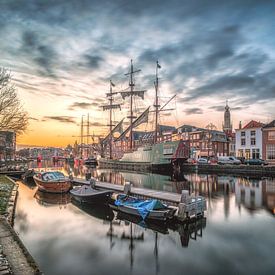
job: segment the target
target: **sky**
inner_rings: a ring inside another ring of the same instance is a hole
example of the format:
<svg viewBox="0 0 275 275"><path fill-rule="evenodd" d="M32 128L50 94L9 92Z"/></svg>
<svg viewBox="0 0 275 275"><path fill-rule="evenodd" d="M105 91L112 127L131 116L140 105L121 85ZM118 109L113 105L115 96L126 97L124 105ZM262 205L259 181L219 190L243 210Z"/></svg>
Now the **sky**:
<svg viewBox="0 0 275 275"><path fill-rule="evenodd" d="M90 134L106 134L108 113L102 111L102 105L106 104L106 94L109 90L109 79L115 83L114 91L126 90L128 83L127 74L132 58L135 69L142 69L135 76L136 89L147 90L144 101L135 97L135 110L139 113L154 103L154 80L157 59L161 67L159 73L161 105L176 93L176 97L167 107L175 110L163 112L160 119L161 124L178 126L188 124L204 127L211 122L221 130L225 103L228 99L234 128L237 128L240 120L244 124L252 119L268 123L275 118L275 1L231 0L194 1L176 0L163 1L151 0L128 1L122 0L47 0L0 0L0 66L10 70L19 96L30 117L30 124L26 133L18 138L18 143L32 145L65 146L79 138L81 117L90 114ZM115 113L115 122L127 116L129 102L117 96L116 103L123 103L122 110ZM144 128L149 130L150 126L145 124Z"/></svg>

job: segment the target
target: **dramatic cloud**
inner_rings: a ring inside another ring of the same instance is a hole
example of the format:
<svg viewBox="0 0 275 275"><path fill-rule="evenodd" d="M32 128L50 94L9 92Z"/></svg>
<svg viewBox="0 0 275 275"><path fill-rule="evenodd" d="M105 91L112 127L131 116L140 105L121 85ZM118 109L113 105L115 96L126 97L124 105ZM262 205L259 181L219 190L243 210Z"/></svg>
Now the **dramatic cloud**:
<svg viewBox="0 0 275 275"><path fill-rule="evenodd" d="M106 124L101 123L97 122L92 122L94 123L90 123L90 126L97 127L106 127Z"/></svg>
<svg viewBox="0 0 275 275"><path fill-rule="evenodd" d="M183 111L187 114L186 115L200 114L203 114L203 110L200 108L188 108Z"/></svg>
<svg viewBox="0 0 275 275"><path fill-rule="evenodd" d="M70 105L68 109L70 110L81 109L91 109L93 107L97 107L101 105L100 103L95 102L91 103L81 102L74 102L74 103Z"/></svg>
<svg viewBox="0 0 275 275"><path fill-rule="evenodd" d="M214 110L218 112L224 112L225 110L225 106L219 105L221 106L213 106L208 109L210 109ZM231 107L230 110L233 111L241 110L245 108L246 107Z"/></svg>
<svg viewBox="0 0 275 275"><path fill-rule="evenodd" d="M54 68L54 63L57 62L57 55L53 47L50 46L42 43L42 38L39 38L38 34L34 32L30 31L24 31L22 34L22 51L25 51L28 55L33 61L35 63L38 65L38 71L40 75L45 76L55 77L54 71L53 66Z"/></svg>
<svg viewBox="0 0 275 275"><path fill-rule="evenodd" d="M15 83L22 92L31 112L40 98L52 104L48 109L61 108L65 112L69 110L79 116L79 111L86 110L101 111L99 107L105 103L110 79L116 84L115 92L128 88L129 78L123 74L129 72L130 59L134 61L134 68L143 70L135 75L135 89L148 89L144 102L135 99L136 109L141 111L154 102L154 86L156 59L162 67L159 71L160 94L165 98L177 94L178 110L184 110L184 115L180 119L189 123L193 114L210 113L215 123L222 119L214 115L215 111L222 111L221 102L229 99L231 109L240 120L250 117L258 120L274 118L275 112L273 105L275 94L274 13L275 1L242 0L198 1L178 0L162 1L154 0L128 1L124 0L110 1L89 0L77 1L31 0L22 2L18 0L0 1L1 66L9 68L14 72ZM127 114L128 100L117 116L117 121ZM99 120L108 114L102 112L94 118ZM45 110L42 114L36 112L33 116L48 116ZM202 121L191 121L205 125Z"/></svg>
<svg viewBox="0 0 275 275"><path fill-rule="evenodd" d="M74 117L66 116L44 116L42 120L43 121L53 120L56 121L64 123L71 123L76 124L75 118Z"/></svg>

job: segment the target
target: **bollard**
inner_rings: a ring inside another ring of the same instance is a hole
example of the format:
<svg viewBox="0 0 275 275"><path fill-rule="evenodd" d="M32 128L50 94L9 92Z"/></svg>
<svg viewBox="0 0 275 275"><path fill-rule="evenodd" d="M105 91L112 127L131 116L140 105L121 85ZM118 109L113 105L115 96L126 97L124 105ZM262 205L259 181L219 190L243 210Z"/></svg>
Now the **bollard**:
<svg viewBox="0 0 275 275"><path fill-rule="evenodd" d="M91 172L89 172L85 174L85 177L86 181L90 180L91 178Z"/></svg>
<svg viewBox="0 0 275 275"><path fill-rule="evenodd" d="M124 193L128 195L130 194L131 190L131 183L129 182L125 182L124 189Z"/></svg>
<svg viewBox="0 0 275 275"><path fill-rule="evenodd" d="M90 182L90 186L93 188L95 188L96 179L92 177L91 176Z"/></svg>
<svg viewBox="0 0 275 275"><path fill-rule="evenodd" d="M181 198L180 202L183 203L187 204L190 203L190 199L189 192L188 190L182 190Z"/></svg>
<svg viewBox="0 0 275 275"><path fill-rule="evenodd" d="M187 217L187 215L185 211L186 211L186 204L184 203L179 203L178 206L178 219L181 221L185 220Z"/></svg>

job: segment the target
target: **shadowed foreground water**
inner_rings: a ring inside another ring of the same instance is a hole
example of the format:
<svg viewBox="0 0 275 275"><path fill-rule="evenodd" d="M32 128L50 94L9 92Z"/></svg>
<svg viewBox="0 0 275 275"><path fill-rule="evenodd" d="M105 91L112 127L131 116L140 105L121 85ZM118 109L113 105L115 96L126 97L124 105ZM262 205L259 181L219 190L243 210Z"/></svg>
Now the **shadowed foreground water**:
<svg viewBox="0 0 275 275"><path fill-rule="evenodd" d="M148 174L117 173L104 170L100 171L92 170L93 175L105 180L119 184L130 180L134 185L168 191L179 192L184 188L207 197L208 207L206 218L195 223L162 227L154 225L148 225L151 229L127 221L118 219L128 217L116 217L110 209L102 206L97 207L81 206L71 203L69 195L55 195L38 192L35 186L20 183L15 222L15 229L45 274L114 274L208 274L274 274L275 264L273 257L275 245L275 179L250 179L227 176L205 175L181 175L176 177Z"/></svg>

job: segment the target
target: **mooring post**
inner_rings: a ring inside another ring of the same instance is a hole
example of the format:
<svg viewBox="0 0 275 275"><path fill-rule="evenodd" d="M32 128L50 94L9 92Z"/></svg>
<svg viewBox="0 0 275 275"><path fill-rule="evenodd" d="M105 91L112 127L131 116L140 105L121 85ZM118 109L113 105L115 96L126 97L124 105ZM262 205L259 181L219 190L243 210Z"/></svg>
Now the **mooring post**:
<svg viewBox="0 0 275 275"><path fill-rule="evenodd" d="M187 204L190 203L190 199L189 190L182 190L180 202L183 203Z"/></svg>
<svg viewBox="0 0 275 275"><path fill-rule="evenodd" d="M93 177L91 177L90 180L90 186L93 188L97 187L95 186L96 182L96 179Z"/></svg>
<svg viewBox="0 0 275 275"><path fill-rule="evenodd" d="M186 213L187 209L187 205L190 203L190 199L189 190L182 190L182 192L180 202L178 205L178 219L182 221L187 218L188 213Z"/></svg>
<svg viewBox="0 0 275 275"><path fill-rule="evenodd" d="M124 193L128 195L131 193L131 183L129 182L125 182L124 189Z"/></svg>
<svg viewBox="0 0 275 275"><path fill-rule="evenodd" d="M85 177L86 181L90 180L92 175L91 172L87 172L89 173L85 173Z"/></svg>
<svg viewBox="0 0 275 275"><path fill-rule="evenodd" d="M186 204L184 203L179 203L178 206L178 212L177 216L178 220L182 221L186 219L184 218L187 218L186 209Z"/></svg>
<svg viewBox="0 0 275 275"><path fill-rule="evenodd" d="M197 219L198 213L198 202L197 204L198 200L196 195L195 198L195 215Z"/></svg>

